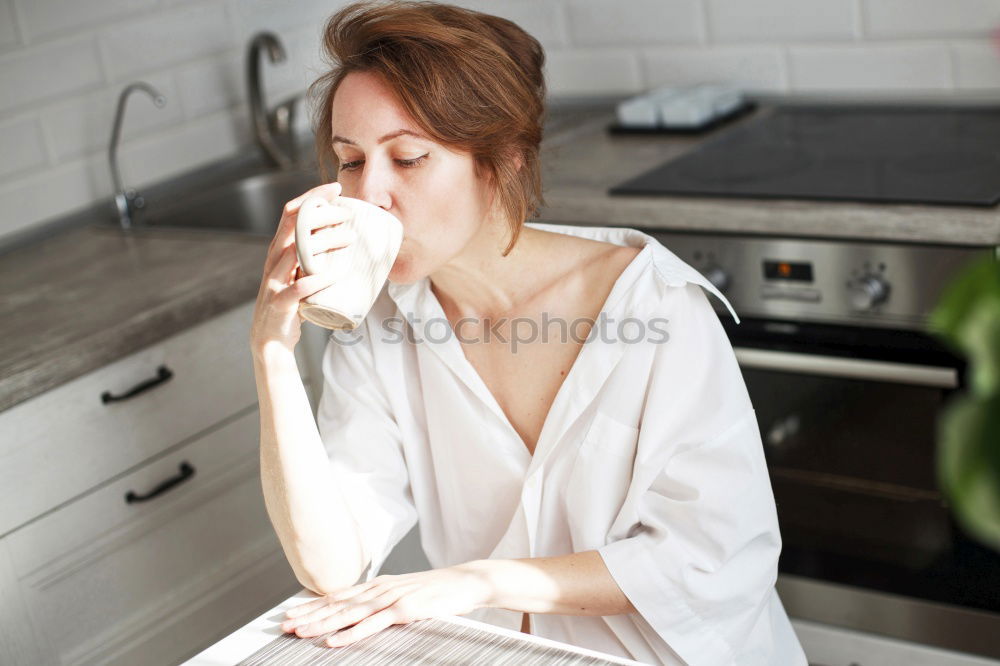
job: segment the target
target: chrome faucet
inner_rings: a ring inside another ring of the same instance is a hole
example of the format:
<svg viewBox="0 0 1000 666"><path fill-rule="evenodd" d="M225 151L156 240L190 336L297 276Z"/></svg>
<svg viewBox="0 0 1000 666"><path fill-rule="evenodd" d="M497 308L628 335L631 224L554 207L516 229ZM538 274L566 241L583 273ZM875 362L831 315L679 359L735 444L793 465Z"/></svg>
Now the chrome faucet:
<svg viewBox="0 0 1000 666"><path fill-rule="evenodd" d="M300 149L294 131L294 125L299 109L305 98L305 93L300 92L292 95L275 105L274 109L268 115L270 125L282 139L288 150L288 155L292 163L296 165L300 165Z"/></svg>
<svg viewBox="0 0 1000 666"><path fill-rule="evenodd" d="M272 128L276 126L284 139L293 138L290 142L294 147L294 137L292 137L291 125L297 96L285 101L278 109L277 119L270 119L264 100L260 71L260 50L265 49L271 63L280 63L286 60L286 52L277 35L272 32L264 31L256 34L249 43L246 54L246 79L252 126L256 141L262 149L269 164L284 169L294 168L295 159L278 147Z"/></svg>
<svg viewBox="0 0 1000 666"><path fill-rule="evenodd" d="M147 93L153 100L156 107L161 108L165 105L166 99L161 93L148 83L142 82L135 82L128 85L121 93L119 97L109 149L109 159L111 174L115 190L114 200L118 215L120 224L123 229L131 229L133 208L138 209L144 205L144 199L133 189L126 190L123 185L118 164L117 152L125 108L128 97L133 91L141 90Z"/></svg>

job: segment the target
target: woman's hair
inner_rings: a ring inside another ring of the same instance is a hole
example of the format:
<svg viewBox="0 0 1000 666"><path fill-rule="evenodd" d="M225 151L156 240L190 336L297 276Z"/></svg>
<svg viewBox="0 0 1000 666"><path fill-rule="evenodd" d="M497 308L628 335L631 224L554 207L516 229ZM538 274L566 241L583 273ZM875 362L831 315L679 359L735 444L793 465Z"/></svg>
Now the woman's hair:
<svg viewBox="0 0 1000 666"><path fill-rule="evenodd" d="M332 68L309 86L309 94L320 91L314 119L319 167L324 181L331 181L329 165L341 166L332 146L331 112L334 95L342 79L351 72L370 72L380 75L425 134L447 147L471 153L477 178L485 176L492 186L491 195L510 225L512 239L502 254L506 257L516 242L525 220L543 204L539 158L546 90L542 71L545 55L539 42L510 20L452 5L411 1L356 2L343 7L325 22L322 50Z"/></svg>

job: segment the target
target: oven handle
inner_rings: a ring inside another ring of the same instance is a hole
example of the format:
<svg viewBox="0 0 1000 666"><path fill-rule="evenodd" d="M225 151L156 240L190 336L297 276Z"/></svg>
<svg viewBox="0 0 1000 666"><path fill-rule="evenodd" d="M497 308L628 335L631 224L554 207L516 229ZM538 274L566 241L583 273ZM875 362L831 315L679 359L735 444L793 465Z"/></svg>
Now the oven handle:
<svg viewBox="0 0 1000 666"><path fill-rule="evenodd" d="M742 367L749 368L886 382L920 385L949 389L958 387L958 373L954 368L925 365L847 358L740 347L733 347L737 359Z"/></svg>

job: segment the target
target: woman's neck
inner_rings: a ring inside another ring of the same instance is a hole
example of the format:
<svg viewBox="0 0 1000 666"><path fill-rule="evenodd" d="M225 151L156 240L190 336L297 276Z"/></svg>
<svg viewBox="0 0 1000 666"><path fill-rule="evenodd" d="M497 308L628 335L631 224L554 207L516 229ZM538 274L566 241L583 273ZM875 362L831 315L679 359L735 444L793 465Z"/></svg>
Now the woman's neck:
<svg viewBox="0 0 1000 666"><path fill-rule="evenodd" d="M463 252L429 276L432 290L446 312L457 317L497 318L517 309L531 299L548 279L541 273L552 264L552 254L547 252L555 234L524 226L514 247L506 257L501 254L508 241L507 234L482 234L473 239Z"/></svg>

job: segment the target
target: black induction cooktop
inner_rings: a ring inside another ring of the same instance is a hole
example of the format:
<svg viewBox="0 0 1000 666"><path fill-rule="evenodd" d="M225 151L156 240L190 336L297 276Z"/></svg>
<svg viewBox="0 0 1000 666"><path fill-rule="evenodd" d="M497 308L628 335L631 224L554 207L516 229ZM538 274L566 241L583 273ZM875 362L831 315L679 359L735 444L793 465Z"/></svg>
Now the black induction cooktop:
<svg viewBox="0 0 1000 666"><path fill-rule="evenodd" d="M859 201L868 202L993 206L1000 202L1000 107L907 106L901 105L797 105L776 107L771 113L725 132L693 151L609 189L609 195L676 195Z"/></svg>

